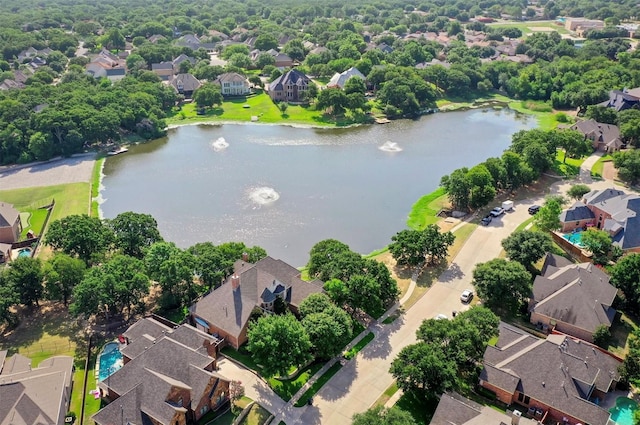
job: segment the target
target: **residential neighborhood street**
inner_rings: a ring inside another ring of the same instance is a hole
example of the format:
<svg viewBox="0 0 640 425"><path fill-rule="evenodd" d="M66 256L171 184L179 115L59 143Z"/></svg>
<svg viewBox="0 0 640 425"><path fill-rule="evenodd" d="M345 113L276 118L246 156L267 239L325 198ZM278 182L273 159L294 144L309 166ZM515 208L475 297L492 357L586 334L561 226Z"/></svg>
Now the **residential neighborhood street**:
<svg viewBox="0 0 640 425"><path fill-rule="evenodd" d="M349 425L353 414L367 410L394 381L388 370L393 360L403 347L416 341L415 331L424 320L442 313L450 316L453 310L461 311L469 307L460 302L460 294L465 289L471 289L472 273L476 264L498 257L502 250L501 241L513 232L519 225L530 217L527 210L530 205L543 203L545 199L541 196L524 201L516 202L514 210L496 218L486 227L478 226L448 268L418 302L390 325L378 324L371 328L376 337L358 356L346 364L315 396L313 406L298 408L286 404L279 410L271 410L276 416L274 423L283 421L288 425L300 424ZM549 194L564 194L573 184L585 182L593 189L601 189L616 186L610 181L591 181L590 168L599 159L599 155L594 155L585 161L579 179L570 181L561 180L549 187ZM256 395L264 394L263 384L256 384ZM265 407L279 404L265 399Z"/></svg>

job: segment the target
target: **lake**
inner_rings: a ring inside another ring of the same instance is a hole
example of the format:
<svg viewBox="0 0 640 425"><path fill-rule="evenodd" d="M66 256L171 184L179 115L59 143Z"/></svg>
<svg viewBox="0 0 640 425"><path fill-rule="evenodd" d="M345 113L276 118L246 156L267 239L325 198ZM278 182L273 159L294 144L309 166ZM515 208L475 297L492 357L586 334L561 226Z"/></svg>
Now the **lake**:
<svg viewBox="0 0 640 425"><path fill-rule="evenodd" d="M184 248L199 242L210 241L216 244L229 241L241 241L249 246L258 245L266 249L269 255L299 267L307 263L310 248L322 239L335 238L349 245L355 252L368 253L387 245L394 234L406 227L406 220L413 204L422 196L437 188L441 177L457 168L476 165L489 157L500 156L510 143L511 135L517 131L536 127L536 119L506 110L472 110L424 116L416 120L398 120L388 124L339 129L297 128L277 125L237 124L188 126L171 129L165 138L130 147L127 153L107 158L101 192L101 211L104 218L112 218L124 211L148 213L155 217L164 238Z"/></svg>

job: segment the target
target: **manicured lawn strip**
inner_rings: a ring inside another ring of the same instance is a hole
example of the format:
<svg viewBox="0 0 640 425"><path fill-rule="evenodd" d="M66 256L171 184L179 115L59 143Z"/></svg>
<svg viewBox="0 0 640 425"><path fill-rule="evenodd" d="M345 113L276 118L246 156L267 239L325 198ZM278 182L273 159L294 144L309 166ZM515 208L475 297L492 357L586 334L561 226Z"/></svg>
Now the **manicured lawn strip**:
<svg viewBox="0 0 640 425"><path fill-rule="evenodd" d="M438 221L440 219L436 215L439 209L436 209L448 200L446 196L446 190L441 187L422 197L413 205L408 217L407 224L408 227L415 230L423 230L428 224L432 224Z"/></svg>
<svg viewBox="0 0 640 425"><path fill-rule="evenodd" d="M387 319L384 319L382 323L385 324L390 324L394 322L402 313L399 308L398 310L397 310L386 318Z"/></svg>
<svg viewBox="0 0 640 425"><path fill-rule="evenodd" d="M624 357L628 354L629 348L629 344L628 340L629 336L633 330L637 329L638 326L635 318L626 314L622 313L614 322L611 328L611 338L607 350L619 356Z"/></svg>
<svg viewBox="0 0 640 425"><path fill-rule="evenodd" d="M372 332L367 333L360 341L344 354L344 357L348 360L353 358L369 343L376 337Z"/></svg>
<svg viewBox="0 0 640 425"><path fill-rule="evenodd" d="M317 380L311 386L302 396L295 404L295 407L301 407L307 404L308 400L316 394L322 387L325 384L340 370L342 366L339 361L337 362L330 368Z"/></svg>
<svg viewBox="0 0 640 425"><path fill-rule="evenodd" d="M334 118L315 110L313 106L295 105L290 104L284 115L266 93L260 91L258 94L229 100L224 102L221 107L208 109L204 115L197 115L197 106L193 103L183 105L181 110L175 112L166 119L167 124L174 125L202 122L230 121L239 122L251 122L252 116L258 116L258 123L297 124L303 124L317 126L343 126L370 121L369 116L349 116ZM249 104L249 108L243 108L245 104Z"/></svg>
<svg viewBox="0 0 640 425"><path fill-rule="evenodd" d="M238 417L245 407L247 407L253 400L248 397L244 396L240 399L234 402L235 408L229 410L223 414L216 417L219 413L218 411L208 411L205 415L196 423L200 425L205 425L210 423L217 425L232 425L236 418Z"/></svg>
<svg viewBox="0 0 640 425"><path fill-rule="evenodd" d="M525 230L526 226L533 222L534 218L533 216L532 216L520 224L514 231L514 233L520 231Z"/></svg>
<svg viewBox="0 0 640 425"><path fill-rule="evenodd" d="M603 177L602 176L604 164L604 163L612 161L612 156L608 154L607 155L603 155L593 166L591 170L592 177L593 176Z"/></svg>
<svg viewBox="0 0 640 425"><path fill-rule="evenodd" d="M384 392L373 405L372 407L380 406L384 406L388 401L398 390L399 389L396 382L394 381Z"/></svg>
<svg viewBox="0 0 640 425"><path fill-rule="evenodd" d="M288 401L304 386L307 382L325 363L317 362L306 367L299 373L295 379L282 381L274 378L269 378L268 381L269 385L283 400Z"/></svg>
<svg viewBox="0 0 640 425"><path fill-rule="evenodd" d="M222 349L222 353L227 356L241 363L250 369L258 373L261 373L261 368L256 364L248 351L242 346L238 351L230 347L226 347Z"/></svg>
<svg viewBox="0 0 640 425"><path fill-rule="evenodd" d="M99 217L99 206L98 202L96 198L98 197L102 171L103 166L105 161L104 157L96 159L92 172L91 183L91 217Z"/></svg>
<svg viewBox="0 0 640 425"><path fill-rule="evenodd" d="M429 398L428 400L424 400L424 398L415 396L412 392L405 392L398 401L395 406L406 412L410 413L418 425L427 425L429 423L438 403L438 399L434 397Z"/></svg>

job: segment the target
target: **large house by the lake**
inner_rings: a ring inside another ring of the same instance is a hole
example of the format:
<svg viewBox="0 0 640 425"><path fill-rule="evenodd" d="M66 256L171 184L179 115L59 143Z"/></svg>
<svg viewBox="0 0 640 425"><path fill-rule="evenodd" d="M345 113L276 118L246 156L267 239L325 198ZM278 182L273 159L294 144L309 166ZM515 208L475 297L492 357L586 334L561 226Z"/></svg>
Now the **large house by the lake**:
<svg viewBox="0 0 640 425"><path fill-rule="evenodd" d="M307 91L310 84L314 84L308 76L294 68L279 77L269 84L268 91L269 95L273 101L282 101L296 103L301 103L306 101L304 94Z"/></svg>
<svg viewBox="0 0 640 425"><path fill-rule="evenodd" d="M247 341L247 335L249 320L254 309L272 312L278 299L282 300L293 312L297 312L299 304L311 294L323 292L322 282L316 280L309 282L302 280L300 271L281 260L277 260L271 257L266 257L253 264L243 260L237 261L234 266L234 273L222 285L205 296L190 307L190 321L197 328L225 341L225 343L237 349Z"/></svg>

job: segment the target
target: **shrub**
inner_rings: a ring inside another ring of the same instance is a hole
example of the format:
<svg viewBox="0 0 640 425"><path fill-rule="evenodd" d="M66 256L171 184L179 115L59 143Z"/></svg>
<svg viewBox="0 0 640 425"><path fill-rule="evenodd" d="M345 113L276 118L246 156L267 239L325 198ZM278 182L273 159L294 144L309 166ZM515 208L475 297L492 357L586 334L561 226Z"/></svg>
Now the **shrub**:
<svg viewBox="0 0 640 425"><path fill-rule="evenodd" d="M593 339L595 344L602 348L607 348L611 337L610 328L605 325L599 325L593 334Z"/></svg>

